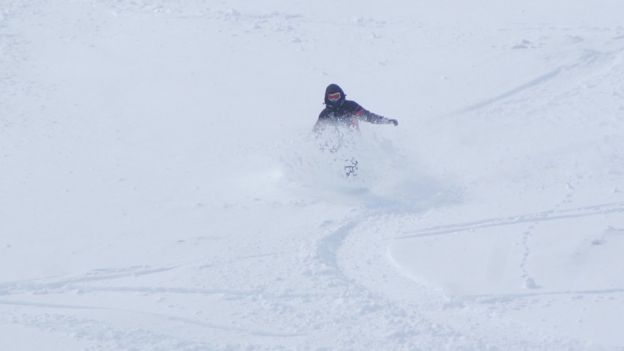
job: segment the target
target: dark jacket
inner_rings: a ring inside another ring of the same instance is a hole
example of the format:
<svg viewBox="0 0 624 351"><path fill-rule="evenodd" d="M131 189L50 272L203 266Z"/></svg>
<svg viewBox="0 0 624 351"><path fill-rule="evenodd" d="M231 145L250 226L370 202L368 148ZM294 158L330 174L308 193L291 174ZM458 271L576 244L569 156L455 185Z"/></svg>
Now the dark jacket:
<svg viewBox="0 0 624 351"><path fill-rule="evenodd" d="M357 129L359 128L359 121L363 121L376 124L386 124L393 123L392 120L370 112L362 107L354 101L346 100L340 106L332 107L326 107L320 114L314 128L315 132L323 129L322 128L330 125L351 127Z"/></svg>

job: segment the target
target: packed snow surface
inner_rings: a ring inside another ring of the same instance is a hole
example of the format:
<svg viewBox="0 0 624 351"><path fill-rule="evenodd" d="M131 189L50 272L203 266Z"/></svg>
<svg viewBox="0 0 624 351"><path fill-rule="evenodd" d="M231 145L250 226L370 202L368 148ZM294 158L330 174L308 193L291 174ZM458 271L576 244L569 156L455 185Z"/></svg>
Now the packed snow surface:
<svg viewBox="0 0 624 351"><path fill-rule="evenodd" d="M624 350L624 33L622 0L524 1L469 0L364 2L354 0L282 1L109 0L31 1L5 0L0 3L0 350L345 350ZM325 146L336 140L316 138L310 131L321 109L326 84L340 83L349 97L373 112L399 120L399 126L363 124L337 151ZM358 175L344 177L344 164L357 159Z"/></svg>

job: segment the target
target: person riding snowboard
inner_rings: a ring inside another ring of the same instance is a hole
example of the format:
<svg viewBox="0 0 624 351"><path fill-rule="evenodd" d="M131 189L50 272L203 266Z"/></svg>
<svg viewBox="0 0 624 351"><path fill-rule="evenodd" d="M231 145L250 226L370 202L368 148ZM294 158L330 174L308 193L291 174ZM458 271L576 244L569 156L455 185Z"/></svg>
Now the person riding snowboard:
<svg viewBox="0 0 624 351"><path fill-rule="evenodd" d="M327 106L322 110L314 127L314 132L320 132L329 125L350 127L355 129L359 129L359 121L363 121L375 124L389 124L398 125L397 119L391 119L372 113L360 106L356 101L346 100L346 95L340 86L336 84L330 84L325 90L324 104Z"/></svg>
<svg viewBox="0 0 624 351"><path fill-rule="evenodd" d="M323 147L333 153L337 152L345 142L344 135L339 127L343 127L353 130L359 130L359 121L363 121L375 124L389 124L398 125L397 119L390 119L370 112L362 107L354 101L346 100L346 95L342 89L336 84L331 84L326 88L324 102L326 106L321 112L313 129L317 136L321 136L328 126L333 126L330 131L337 132L337 138L334 138L333 143L326 140ZM347 177L352 177L357 175L359 163L353 156L345 158L344 172Z"/></svg>

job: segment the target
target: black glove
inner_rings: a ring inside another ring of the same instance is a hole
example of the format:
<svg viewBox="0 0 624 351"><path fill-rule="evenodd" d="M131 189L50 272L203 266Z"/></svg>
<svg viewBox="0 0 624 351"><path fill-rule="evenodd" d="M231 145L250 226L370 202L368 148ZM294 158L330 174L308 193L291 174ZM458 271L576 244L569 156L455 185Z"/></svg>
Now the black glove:
<svg viewBox="0 0 624 351"><path fill-rule="evenodd" d="M393 126L398 126L398 120L394 119L388 119L388 123L391 124L395 125Z"/></svg>

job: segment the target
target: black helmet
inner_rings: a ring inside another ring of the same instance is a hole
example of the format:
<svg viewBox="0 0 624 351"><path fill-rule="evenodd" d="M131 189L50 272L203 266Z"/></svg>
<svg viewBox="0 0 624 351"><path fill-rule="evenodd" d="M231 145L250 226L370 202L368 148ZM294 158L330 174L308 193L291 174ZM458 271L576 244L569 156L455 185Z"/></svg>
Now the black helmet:
<svg viewBox="0 0 624 351"><path fill-rule="evenodd" d="M340 106L344 103L345 99L345 94L343 90L336 84L331 84L326 87L324 102L327 107L334 108Z"/></svg>

